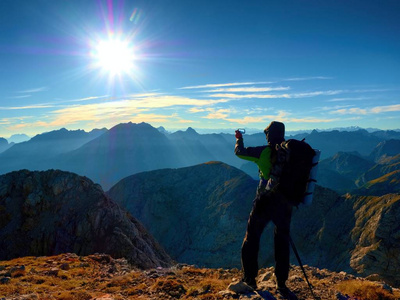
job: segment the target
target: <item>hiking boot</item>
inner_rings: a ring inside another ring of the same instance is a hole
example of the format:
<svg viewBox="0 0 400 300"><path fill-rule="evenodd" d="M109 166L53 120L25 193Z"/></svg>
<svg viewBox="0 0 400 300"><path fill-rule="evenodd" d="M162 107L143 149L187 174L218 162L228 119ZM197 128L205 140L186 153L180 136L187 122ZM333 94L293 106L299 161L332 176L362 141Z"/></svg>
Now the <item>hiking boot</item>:
<svg viewBox="0 0 400 300"><path fill-rule="evenodd" d="M249 284L242 280L240 280L240 281L232 283L228 286L228 290L232 291L238 294L246 294L250 293L254 291L256 287L256 286L255 282L253 286Z"/></svg>
<svg viewBox="0 0 400 300"><path fill-rule="evenodd" d="M277 288L277 292L283 299L294 300L298 300L297 296L291 291L290 290L290 289L285 286L287 285L278 285Z"/></svg>
<svg viewBox="0 0 400 300"><path fill-rule="evenodd" d="M241 280L243 281L254 290L258 289L257 288L257 284L255 279L252 279L248 280Z"/></svg>

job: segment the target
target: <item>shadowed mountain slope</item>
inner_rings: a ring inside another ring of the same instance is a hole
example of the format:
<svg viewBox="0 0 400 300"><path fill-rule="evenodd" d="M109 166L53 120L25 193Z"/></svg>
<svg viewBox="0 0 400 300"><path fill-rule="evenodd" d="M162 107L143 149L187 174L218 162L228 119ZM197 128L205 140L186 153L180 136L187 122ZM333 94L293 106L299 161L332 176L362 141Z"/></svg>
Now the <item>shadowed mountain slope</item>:
<svg viewBox="0 0 400 300"><path fill-rule="evenodd" d="M92 254L98 252L107 253L115 257L125 257L134 265L141 268L150 268L160 266L169 266L172 262L170 258L147 232L142 225L108 197L104 193L100 186L95 184L87 178L71 173L54 170L42 172L32 172L24 170L0 176L0 259L7 259L23 256L38 256L72 252L82 255Z"/></svg>
<svg viewBox="0 0 400 300"><path fill-rule="evenodd" d="M372 160L379 162L387 157L392 157L400 154L400 139L398 140L393 139L389 140L386 140L381 142L374 148L369 157Z"/></svg>
<svg viewBox="0 0 400 300"><path fill-rule="evenodd" d="M214 162L186 168L161 170L141 173L125 178L107 192L116 201L137 217L176 261L210 267L240 267L240 249L246 228L247 220L258 183L239 170L222 163ZM393 255L383 255L389 253L395 244L380 242L382 249L376 259L376 265L364 268L359 266L363 260L354 258L352 254L359 247L365 249L364 254L366 260L377 240L389 240L400 233L398 226L389 227L378 222L375 227L360 227L357 234L353 233L358 224L368 221L370 217L381 218L383 209L394 209L400 201L400 195L387 195L380 197L360 197L340 196L332 190L317 186L312 205L308 206L301 205L294 212L292 223L292 237L298 247L304 263L318 267L367 275L376 273L392 282L398 283L400 270L396 262L392 262ZM271 223L266 229L263 237L260 260L261 265L266 266L273 264L273 244L272 237L273 227ZM365 215L359 210L370 203L375 203L372 214ZM364 239L363 232L375 231L376 240ZM396 255L400 255L400 250L396 250ZM292 261L296 263L293 256Z"/></svg>
<svg viewBox="0 0 400 300"><path fill-rule="evenodd" d="M244 173L233 167L217 162L210 163L178 169L171 169L159 170L137 174L123 179L108 192L112 198L138 218L173 258L180 262L210 266L238 266L238 253L246 226L247 214L250 209L257 183Z"/></svg>

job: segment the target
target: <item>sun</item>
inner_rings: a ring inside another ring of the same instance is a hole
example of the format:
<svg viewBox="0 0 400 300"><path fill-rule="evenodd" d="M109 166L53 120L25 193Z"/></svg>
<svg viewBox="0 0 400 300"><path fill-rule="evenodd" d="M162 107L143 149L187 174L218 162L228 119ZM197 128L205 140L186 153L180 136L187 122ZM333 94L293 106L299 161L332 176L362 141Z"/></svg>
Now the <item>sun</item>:
<svg viewBox="0 0 400 300"><path fill-rule="evenodd" d="M96 67L111 75L120 75L124 73L130 73L134 67L134 63L136 58L134 48L128 41L123 40L115 38L110 38L112 39L98 41L93 47L92 56L94 59L94 63Z"/></svg>

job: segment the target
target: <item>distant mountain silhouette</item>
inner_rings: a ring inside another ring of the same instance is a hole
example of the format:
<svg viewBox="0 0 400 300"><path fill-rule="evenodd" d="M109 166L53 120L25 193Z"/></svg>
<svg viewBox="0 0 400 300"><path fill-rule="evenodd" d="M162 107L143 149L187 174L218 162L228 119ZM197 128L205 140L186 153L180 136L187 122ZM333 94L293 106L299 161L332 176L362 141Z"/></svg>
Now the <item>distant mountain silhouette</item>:
<svg viewBox="0 0 400 300"><path fill-rule="evenodd" d="M15 134L13 135L9 138L7 138L8 142L11 143L18 143L27 141L31 138L28 135L24 134Z"/></svg>
<svg viewBox="0 0 400 300"><path fill-rule="evenodd" d="M318 167L318 175L317 179L319 184L339 192L348 192L357 188L357 179L361 176L375 165L375 163L361 157L358 153L339 152L332 157L321 161Z"/></svg>
<svg viewBox="0 0 400 300"><path fill-rule="evenodd" d="M12 171L21 169L40 170L45 170L50 168L54 168L53 161L54 158L62 153L66 153L78 148L87 142L101 135L106 130L94 130L88 133L82 130L69 131L64 128L61 129L37 135L28 141L15 144L7 150L0 154L0 160L1 164L0 169L1 173L6 173Z"/></svg>
<svg viewBox="0 0 400 300"><path fill-rule="evenodd" d="M41 256L72 252L81 255L93 254L97 252L109 254L116 258L125 257L136 267L145 268L152 268L171 265L172 261L139 222L122 209L104 193L100 186L95 184L87 178L72 173L53 170L42 172L33 172L24 170L0 176L0 260L24 256Z"/></svg>
<svg viewBox="0 0 400 300"><path fill-rule="evenodd" d="M395 139L400 140L400 131L388 130L377 130L379 131L372 132L371 135L375 136L381 139L386 140Z"/></svg>
<svg viewBox="0 0 400 300"><path fill-rule="evenodd" d="M12 146L12 145L9 144L7 140L8 139L2 138L0 136L0 153L3 152Z"/></svg>
<svg viewBox="0 0 400 300"><path fill-rule="evenodd" d="M87 143L78 149L65 154L58 157L58 161L54 163L57 168L65 170L69 170L86 176L101 184L104 188L108 188L117 181L129 175L144 171L170 167L182 166L171 142L164 134L160 133L157 129L146 123L135 124L131 123L117 125L99 137Z"/></svg>
<svg viewBox="0 0 400 300"><path fill-rule="evenodd" d="M235 141L234 134L200 134L190 127L186 130L171 133L162 128L155 128L146 123L135 124L128 123L117 125L109 130L97 130L87 133L81 130L73 131L62 129L38 135L26 142L16 144L0 154L0 174L20 169L39 170L45 170L53 168L74 172L88 177L102 185L104 189L108 189L122 178L140 172L165 168L175 168L191 166L213 160L220 161L248 172L253 178L257 178L257 171L254 165L238 158L233 153ZM314 148L321 150L321 160L334 156L337 152L359 152L360 156L368 160L371 153L379 143L384 142L386 137L394 137L397 132L386 131L370 133L365 130L347 131L329 131L319 132L315 130L310 133L304 133L286 138L304 139ZM324 171L323 167L319 173L321 182L333 183L329 187L345 191L361 185L374 178L369 178L360 185L348 177L343 177L343 173L330 167ZM246 147L263 145L267 144L264 132L253 134L244 134L244 143ZM359 163L354 163L358 173ZM394 143L399 140L393 140L386 143Z"/></svg>
<svg viewBox="0 0 400 300"><path fill-rule="evenodd" d="M240 247L245 233L247 220L255 193L257 182L238 169L219 162L212 162L191 167L150 171L127 177L112 187L108 195L138 218L174 259L180 262L210 267L240 267ZM317 186L313 202L310 206L300 206L294 213L291 229L291 234L301 255L303 262L317 267L366 275L379 274L390 282L400 283L400 263L395 257L400 257L400 246L396 237L400 232L396 219L400 212L400 194L394 194L377 197L353 196L340 196L332 190ZM260 252L260 262L264 267L273 264L273 247L272 234L273 228L270 224L265 231Z"/></svg>
<svg viewBox="0 0 400 300"><path fill-rule="evenodd" d="M351 131L352 132L343 131L318 132L315 130L305 137L305 141L310 144L314 148L321 150L321 159L333 156L338 152L352 152L356 151L364 156L369 155L374 148L382 139L375 136L365 130Z"/></svg>
<svg viewBox="0 0 400 300"><path fill-rule="evenodd" d="M391 157L400 154L400 139L389 139L391 140L386 140L379 143L373 150L369 156L370 159L375 161L379 163L381 159L385 159L387 157Z"/></svg>

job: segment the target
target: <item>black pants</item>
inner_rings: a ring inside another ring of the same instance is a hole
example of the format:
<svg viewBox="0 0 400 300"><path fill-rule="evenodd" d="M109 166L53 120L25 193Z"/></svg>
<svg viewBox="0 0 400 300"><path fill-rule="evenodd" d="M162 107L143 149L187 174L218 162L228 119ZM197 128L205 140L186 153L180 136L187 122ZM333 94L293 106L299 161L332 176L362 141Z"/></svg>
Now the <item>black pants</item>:
<svg viewBox="0 0 400 300"><path fill-rule="evenodd" d="M247 231L242 246L241 255L245 281L250 282L254 280L258 272L258 257L260 238L263 230L270 220L275 224L274 239L275 273L278 283L283 285L288 278L289 269L290 251L289 236L292 210L292 206L282 194L275 192L267 192L265 193L257 193L256 199L254 200L253 207L248 220Z"/></svg>

